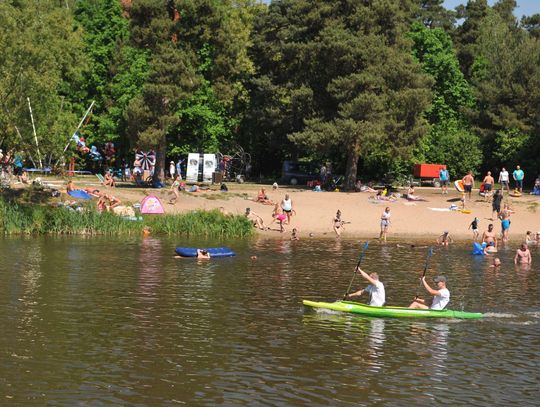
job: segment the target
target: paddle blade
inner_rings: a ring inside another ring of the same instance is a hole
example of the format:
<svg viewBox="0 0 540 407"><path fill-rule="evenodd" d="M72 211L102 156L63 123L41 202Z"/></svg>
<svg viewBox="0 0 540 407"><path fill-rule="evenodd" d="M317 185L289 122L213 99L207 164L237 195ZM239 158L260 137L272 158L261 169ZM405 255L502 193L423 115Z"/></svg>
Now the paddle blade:
<svg viewBox="0 0 540 407"><path fill-rule="evenodd" d="M369 244L369 241L366 241L363 246L362 251L359 257L361 259L364 254L368 248Z"/></svg>

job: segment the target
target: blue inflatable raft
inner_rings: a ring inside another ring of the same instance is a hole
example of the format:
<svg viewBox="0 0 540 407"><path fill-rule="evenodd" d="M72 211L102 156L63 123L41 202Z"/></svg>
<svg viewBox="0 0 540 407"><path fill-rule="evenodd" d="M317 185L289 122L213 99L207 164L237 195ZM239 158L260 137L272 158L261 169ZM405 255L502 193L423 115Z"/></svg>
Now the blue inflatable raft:
<svg viewBox="0 0 540 407"><path fill-rule="evenodd" d="M92 196L85 191L83 190L71 190L73 191L69 191L68 194L69 195L75 198L80 199L88 200L92 198Z"/></svg>
<svg viewBox="0 0 540 407"><path fill-rule="evenodd" d="M214 248L197 248L181 247L177 247L175 251L179 256L186 257L197 257L197 250L207 250L211 258L224 257L231 257L236 255L231 249L226 247Z"/></svg>
<svg viewBox="0 0 540 407"><path fill-rule="evenodd" d="M480 244L476 242L473 243L473 247L472 254L475 255L485 255L484 250L486 246L486 244L484 243Z"/></svg>

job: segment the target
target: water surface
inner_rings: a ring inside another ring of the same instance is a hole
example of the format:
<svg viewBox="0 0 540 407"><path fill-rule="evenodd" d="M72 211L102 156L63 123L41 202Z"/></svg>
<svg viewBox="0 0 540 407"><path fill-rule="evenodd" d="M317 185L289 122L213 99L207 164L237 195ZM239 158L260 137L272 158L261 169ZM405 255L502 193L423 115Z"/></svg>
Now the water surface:
<svg viewBox="0 0 540 407"><path fill-rule="evenodd" d="M348 286L362 243L353 241L303 240L296 242L268 239L222 242L152 239L67 238L8 238L0 240L0 392L0 406L146 406L207 405L272 406L387 405L400 406L467 405L481 406L504 405L537 406L538 396L540 281L538 265L528 269L515 268L512 261L515 246L499 252L504 266L494 271L485 258L470 256L469 247L459 246L437 250L431 259L428 275L446 274L452 295L451 308L489 313L487 318L478 321L375 319L303 308L301 299L334 300L341 297ZM415 297L427 250L381 246L372 241L362 265L366 271L378 271L386 287L388 305L406 305ZM175 246L227 244L239 253L235 258L201 261L173 258ZM540 265L540 251L532 250L535 263ZM360 289L365 284L356 278L352 288Z"/></svg>

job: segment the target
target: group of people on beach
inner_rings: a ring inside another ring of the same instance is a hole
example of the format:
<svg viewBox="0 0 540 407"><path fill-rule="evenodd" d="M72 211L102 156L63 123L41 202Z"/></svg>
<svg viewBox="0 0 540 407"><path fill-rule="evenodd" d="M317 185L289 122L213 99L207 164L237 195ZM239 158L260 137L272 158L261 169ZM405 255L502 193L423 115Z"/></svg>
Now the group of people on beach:
<svg viewBox="0 0 540 407"><path fill-rule="evenodd" d="M260 230L269 230L271 225L276 222L279 226L279 230L282 234L285 230L285 225L291 225L291 219L296 213L293 205L293 201L288 193L286 193L283 199L279 203L275 203L269 199L264 188L261 188L255 201L266 205L273 205L273 210L271 215L272 219L268 225L265 224L261 216L251 210L251 208L246 208L245 215L253 224L256 227ZM294 234L296 241L298 238L298 234L296 229L293 229L292 233Z"/></svg>
<svg viewBox="0 0 540 407"><path fill-rule="evenodd" d="M110 212L121 204L121 200L109 193L100 190L93 187L87 187L80 189L75 186L73 180L69 180L66 186L66 192L69 196L71 192L78 190L84 191L86 193L91 196L98 198L96 205L97 212Z"/></svg>
<svg viewBox="0 0 540 407"><path fill-rule="evenodd" d="M480 189L480 193L484 195L484 200L489 201L495 189L495 181L491 171L488 170L482 181ZM512 177L514 181L515 187L513 194L518 195L522 194L523 190L523 183L525 176L524 172L518 164L512 173ZM510 173L503 167L499 174L498 181L501 187L498 191L502 196L505 190L510 194ZM472 171L469 171L461 180L464 189L463 193L467 195L470 201L472 193L472 190L474 186L474 176ZM444 168L439 171L439 182L441 186L442 194L448 194L447 188L449 181L448 169ZM540 187L540 174L535 181L535 185L538 183Z"/></svg>

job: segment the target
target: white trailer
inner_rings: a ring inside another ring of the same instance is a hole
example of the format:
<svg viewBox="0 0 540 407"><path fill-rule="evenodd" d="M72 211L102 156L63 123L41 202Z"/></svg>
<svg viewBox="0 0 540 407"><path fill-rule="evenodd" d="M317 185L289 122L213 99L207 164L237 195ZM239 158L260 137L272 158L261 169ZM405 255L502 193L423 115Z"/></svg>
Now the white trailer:
<svg viewBox="0 0 540 407"><path fill-rule="evenodd" d="M189 153L188 158L186 172L186 181L192 183L212 183L212 176L217 167L217 159L215 154Z"/></svg>

